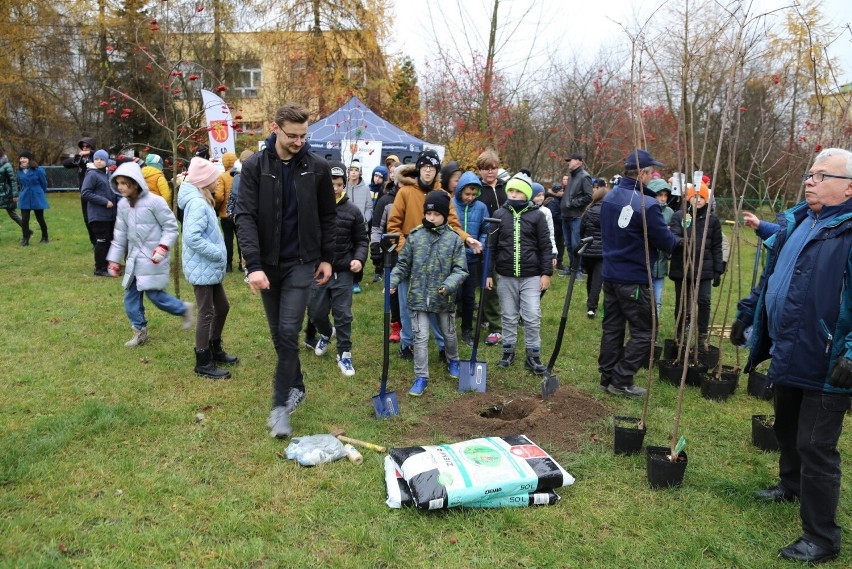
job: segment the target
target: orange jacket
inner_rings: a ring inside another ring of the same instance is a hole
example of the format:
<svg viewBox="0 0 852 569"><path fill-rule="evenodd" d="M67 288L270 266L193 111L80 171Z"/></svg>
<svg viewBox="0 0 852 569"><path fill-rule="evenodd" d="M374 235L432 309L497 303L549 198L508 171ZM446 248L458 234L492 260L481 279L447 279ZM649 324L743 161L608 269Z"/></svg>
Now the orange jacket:
<svg viewBox="0 0 852 569"><path fill-rule="evenodd" d="M422 224L426 194L417 184L416 179L412 177L415 173L415 165L409 164L402 166L398 166L395 174L399 182L399 188L393 202L387 223L387 232L400 234L399 248L400 250L411 230ZM464 242L470 235L463 231L451 201L448 223ZM437 178L433 189L442 190L440 182Z"/></svg>
<svg viewBox="0 0 852 569"><path fill-rule="evenodd" d="M220 218L227 218L226 212L227 204L231 192L233 181L233 176L231 176L230 171L237 159L236 153L228 152L222 155L222 164L225 170L220 176L219 183L217 183L217 189L214 195L215 207Z"/></svg>
<svg viewBox="0 0 852 569"><path fill-rule="evenodd" d="M172 191L162 171L152 166L142 166L141 171L150 192L154 194L159 195L164 198L171 209L172 205L171 199L172 197Z"/></svg>

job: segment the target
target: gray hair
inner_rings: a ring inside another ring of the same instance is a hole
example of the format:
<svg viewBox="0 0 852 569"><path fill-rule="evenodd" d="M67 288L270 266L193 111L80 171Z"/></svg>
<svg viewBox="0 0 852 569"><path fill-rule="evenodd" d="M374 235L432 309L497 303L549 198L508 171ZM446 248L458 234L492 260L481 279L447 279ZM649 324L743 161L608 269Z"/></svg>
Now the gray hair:
<svg viewBox="0 0 852 569"><path fill-rule="evenodd" d="M817 163L822 162L834 156L841 156L845 157L846 161L845 167L843 175L848 176L852 176L852 152L841 148L828 148L821 151L817 156L814 162Z"/></svg>

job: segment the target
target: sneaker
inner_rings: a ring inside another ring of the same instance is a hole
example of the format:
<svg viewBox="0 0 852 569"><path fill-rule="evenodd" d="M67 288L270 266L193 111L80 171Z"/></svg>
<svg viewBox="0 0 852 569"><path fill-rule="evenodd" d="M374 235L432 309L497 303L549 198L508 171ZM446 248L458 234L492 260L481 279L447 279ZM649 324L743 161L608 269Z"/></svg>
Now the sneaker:
<svg viewBox="0 0 852 569"><path fill-rule="evenodd" d="M294 413L299 405L305 400L306 396L305 392L301 389L295 387L290 390L287 401L285 406L289 414Z"/></svg>
<svg viewBox="0 0 852 569"><path fill-rule="evenodd" d="M424 377L417 377L408 393L411 396L419 397L423 394L427 386L428 382L428 378Z"/></svg>
<svg viewBox="0 0 852 569"><path fill-rule="evenodd" d="M559 275L562 276L568 276L573 272L569 269L571 268L564 268L563 270L559 272Z"/></svg>
<svg viewBox="0 0 852 569"><path fill-rule="evenodd" d="M188 302L184 302L184 306L185 310L183 314L182 327L183 330L188 330L192 329L195 323L195 318L194 305Z"/></svg>
<svg viewBox="0 0 852 569"><path fill-rule="evenodd" d="M616 395L622 395L631 398L640 398L645 396L646 392L644 388L633 385L622 387L617 387L611 384L607 388L608 393Z"/></svg>
<svg viewBox="0 0 852 569"><path fill-rule="evenodd" d="M323 356L327 351L330 344L330 338L322 335L320 335L314 350L315 355L319 356Z"/></svg>
<svg viewBox="0 0 852 569"><path fill-rule="evenodd" d="M337 356L338 367L345 377L350 377L355 375L355 371L352 363L351 356L351 352L345 352Z"/></svg>
<svg viewBox="0 0 852 569"><path fill-rule="evenodd" d="M503 368L507 368L514 362L515 356L515 352L513 351L504 350L502 357L498 362L497 366Z"/></svg>
<svg viewBox="0 0 852 569"><path fill-rule="evenodd" d="M587 311L587 317L590 319L594 319L596 315L596 311L591 309Z"/></svg>
<svg viewBox="0 0 852 569"><path fill-rule="evenodd" d="M148 339L147 327L138 328L132 327L133 331L133 335L131 339L125 343L125 347L135 347L145 343Z"/></svg>
<svg viewBox="0 0 852 569"><path fill-rule="evenodd" d="M486 345L495 345L501 342L502 338L502 334L496 331L491 333L487 337L485 341Z"/></svg>
<svg viewBox="0 0 852 569"><path fill-rule="evenodd" d="M355 285L354 283L352 290L353 294L360 294L362 291L360 284L356 283Z"/></svg>
<svg viewBox="0 0 852 569"><path fill-rule="evenodd" d="M398 351L398 356L405 360L413 360L414 356L413 349L410 345L405 347L401 347Z"/></svg>
<svg viewBox="0 0 852 569"><path fill-rule="evenodd" d="M378 273L375 273L373 278L371 282L376 283L382 280L383 280L383 278L382 274Z"/></svg>
<svg viewBox="0 0 852 569"><path fill-rule="evenodd" d="M451 378L458 379L460 375L460 369L459 360L448 360L448 368L449 374Z"/></svg>
<svg viewBox="0 0 852 569"><path fill-rule="evenodd" d="M272 409L267 422L270 429L270 436L281 439L289 436L292 432L292 428L289 421L289 412L287 407L279 406Z"/></svg>
<svg viewBox="0 0 852 569"><path fill-rule="evenodd" d="M318 343L318 339L314 337L315 338L308 338L306 337L304 341L304 346L308 349L313 352L316 348Z"/></svg>

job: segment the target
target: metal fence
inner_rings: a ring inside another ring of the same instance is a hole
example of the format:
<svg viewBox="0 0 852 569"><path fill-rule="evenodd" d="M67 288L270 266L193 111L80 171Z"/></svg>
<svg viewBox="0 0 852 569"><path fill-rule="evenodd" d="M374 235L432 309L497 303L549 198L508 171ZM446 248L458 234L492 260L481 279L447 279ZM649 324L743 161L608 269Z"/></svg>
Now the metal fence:
<svg viewBox="0 0 852 569"><path fill-rule="evenodd" d="M77 172L77 168L66 168L62 166L42 166L46 173L48 185L48 191L79 191Z"/></svg>

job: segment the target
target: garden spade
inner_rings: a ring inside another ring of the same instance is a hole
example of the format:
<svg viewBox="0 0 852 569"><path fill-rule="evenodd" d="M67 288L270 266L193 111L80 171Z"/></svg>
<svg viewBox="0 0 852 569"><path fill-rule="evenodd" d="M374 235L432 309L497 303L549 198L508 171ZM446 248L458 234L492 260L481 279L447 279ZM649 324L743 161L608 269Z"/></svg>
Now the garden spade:
<svg viewBox="0 0 852 569"><path fill-rule="evenodd" d="M499 226L499 220L494 218L485 218L484 222L488 223L488 230L483 261L479 302L475 327L473 348L470 362L460 362L458 391L462 392L471 391L486 392L487 363L483 361L477 361L478 348L480 339L481 326L484 308L483 295L486 285L493 245Z"/></svg>
<svg viewBox="0 0 852 569"><path fill-rule="evenodd" d="M383 361L380 391L378 395L372 397L372 403L377 419L383 419L399 415L399 404L395 391L387 391L387 386L389 363L390 306L390 281L392 258L392 254L397 248L399 241L399 234L382 234L381 245L383 253L384 277L384 316L383 339Z"/></svg>
<svg viewBox="0 0 852 569"><path fill-rule="evenodd" d="M570 305L577 272L580 266L580 259L585 250L594 238L586 237L580 241L580 245L573 258L570 269L570 278L564 304L555 346L545 371L544 378L541 382L542 399L546 399L558 389L559 385L557 376L553 372L554 366L560 351L566 325L568 312Z"/></svg>

